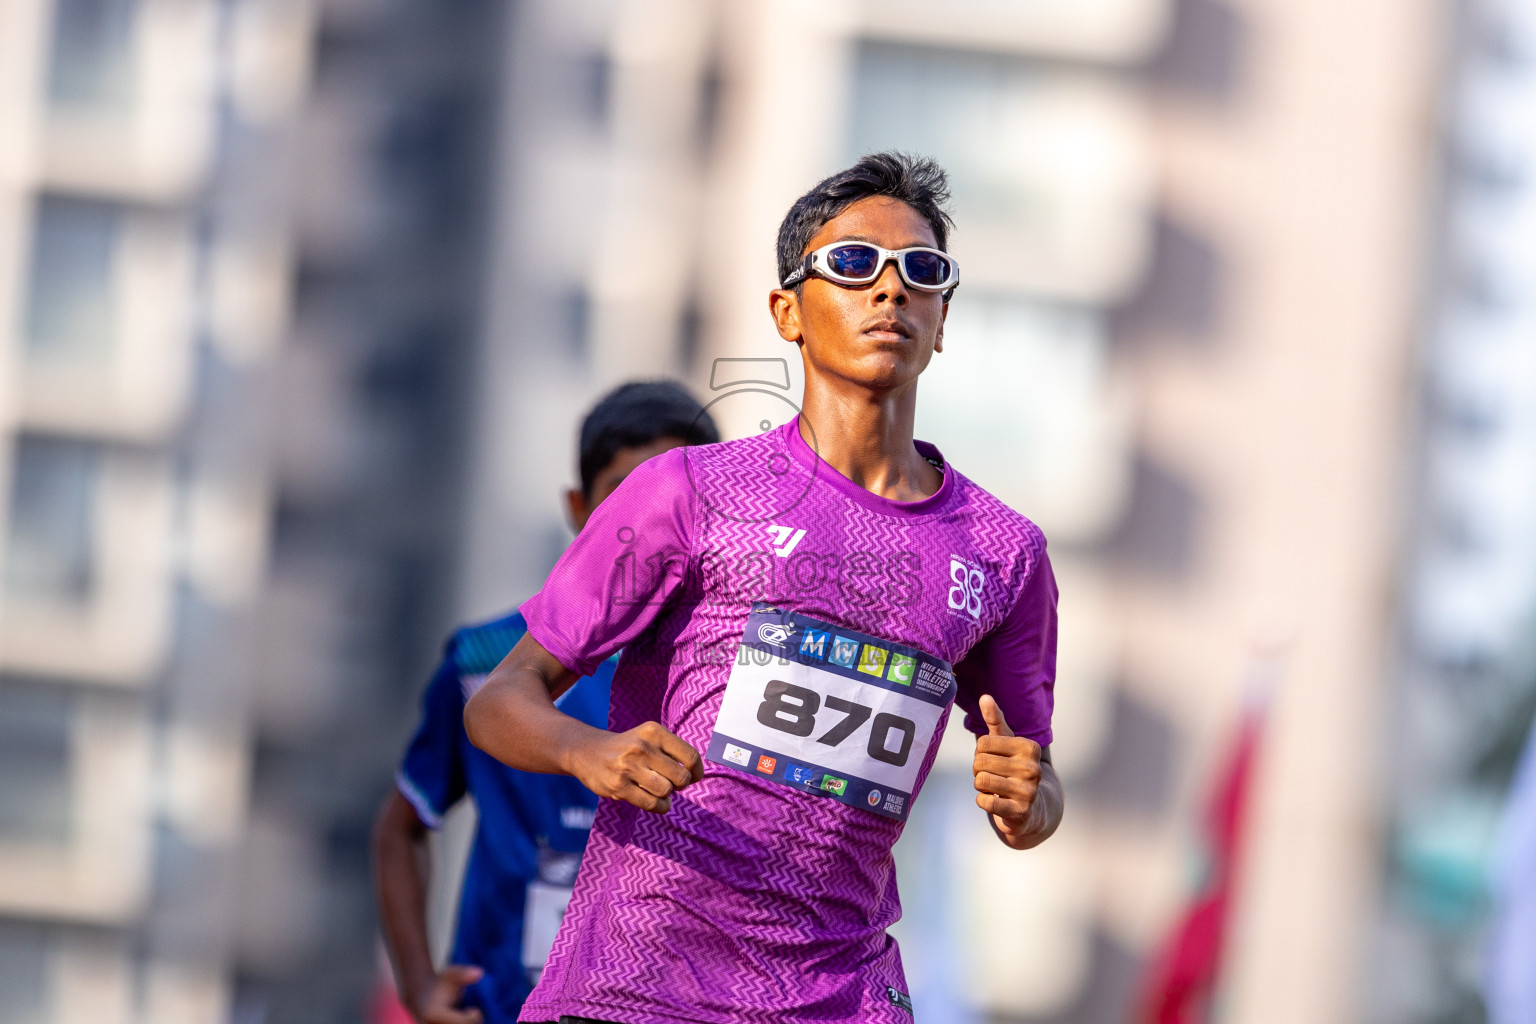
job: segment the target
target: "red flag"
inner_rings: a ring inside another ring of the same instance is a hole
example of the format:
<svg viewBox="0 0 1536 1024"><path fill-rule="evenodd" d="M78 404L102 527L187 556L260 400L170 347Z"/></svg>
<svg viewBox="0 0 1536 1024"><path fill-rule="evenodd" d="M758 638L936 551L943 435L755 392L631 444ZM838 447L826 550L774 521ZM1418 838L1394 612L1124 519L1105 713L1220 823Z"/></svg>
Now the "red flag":
<svg viewBox="0 0 1536 1024"><path fill-rule="evenodd" d="M1259 740L1266 715L1267 701L1253 700L1246 706L1236 741L1208 803L1204 821L1209 865L1206 879L1151 966L1144 1000L1139 1018L1144 1024L1202 1024L1209 1020L1210 998L1219 976L1221 955L1239 855L1245 813Z"/></svg>

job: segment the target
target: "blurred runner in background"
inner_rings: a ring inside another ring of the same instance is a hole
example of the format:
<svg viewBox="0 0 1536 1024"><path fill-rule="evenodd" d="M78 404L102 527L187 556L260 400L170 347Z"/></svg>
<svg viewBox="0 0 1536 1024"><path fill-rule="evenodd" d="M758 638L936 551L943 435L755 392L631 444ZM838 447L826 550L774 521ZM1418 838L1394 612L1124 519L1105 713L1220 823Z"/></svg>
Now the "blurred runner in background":
<svg viewBox="0 0 1536 1024"><path fill-rule="evenodd" d="M569 775L532 774L507 767L470 745L463 728L464 704L525 632L524 618L515 613L456 631L423 698L422 719L376 821L373 844L379 912L403 1007L421 1024L511 1024L542 969L566 907L592 822L598 798ZM584 419L579 440L580 488L566 492L570 524L579 533L596 507L643 461L676 447L718 441L715 423L679 383L659 381L625 384L602 399ZM465 794L474 798L479 821L464 879L451 962L438 971L431 962L426 923L427 862L425 836ZM562 695L558 705L564 713L599 729L607 727L610 683L616 659L609 657Z"/></svg>

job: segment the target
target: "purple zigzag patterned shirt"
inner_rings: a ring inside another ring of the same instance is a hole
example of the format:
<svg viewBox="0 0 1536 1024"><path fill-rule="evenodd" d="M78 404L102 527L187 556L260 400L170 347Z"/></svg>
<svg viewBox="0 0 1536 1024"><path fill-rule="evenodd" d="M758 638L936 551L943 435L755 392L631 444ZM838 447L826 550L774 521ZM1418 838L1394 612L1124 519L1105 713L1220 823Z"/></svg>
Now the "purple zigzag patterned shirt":
<svg viewBox="0 0 1536 1024"><path fill-rule="evenodd" d="M984 735L977 698L992 693L1016 733L1049 744L1056 648L1056 589L1039 528L948 466L939 491L924 500L903 504L869 493L820 461L792 422L753 438L668 452L641 465L599 509L556 566L543 590L521 607L530 631L566 668L585 675L623 647L612 687L610 728L621 732L655 719L706 755L704 779L674 796L669 814L650 814L618 800L601 802L572 901L540 982L521 1013L523 1021L552 1021L566 1014L632 1024L720 1024L848 1021L904 1023L912 1020L899 953L886 929L900 917L892 850L937 749L953 700L966 711L965 726ZM918 441L919 452L942 466L937 450Z"/></svg>

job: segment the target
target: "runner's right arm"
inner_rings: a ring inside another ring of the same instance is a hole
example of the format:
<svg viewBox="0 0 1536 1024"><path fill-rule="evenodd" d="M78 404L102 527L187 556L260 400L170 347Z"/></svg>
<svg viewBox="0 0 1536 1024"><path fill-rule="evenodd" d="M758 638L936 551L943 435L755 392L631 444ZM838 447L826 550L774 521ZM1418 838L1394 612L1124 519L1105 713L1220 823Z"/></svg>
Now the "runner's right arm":
<svg viewBox="0 0 1536 1024"><path fill-rule="evenodd" d="M587 725L555 708L554 700L578 678L527 632L467 704L464 721L471 742L505 764L526 771L574 776L598 796L623 800L648 811L667 812L672 792L702 778L702 759L692 747L655 722L647 722L624 733L614 733Z"/></svg>
<svg viewBox="0 0 1536 1024"><path fill-rule="evenodd" d="M581 675L591 674L604 659L639 639L682 586L692 526L694 497L685 468L686 449L674 449L642 463L594 510L588 522L555 565L543 589L521 607L529 630L467 704L463 720L471 742L502 762L526 771L572 775L601 797L623 800L649 811L666 812L672 792L702 777L702 761L697 751L654 720L619 734L594 728L559 711L553 701Z"/></svg>

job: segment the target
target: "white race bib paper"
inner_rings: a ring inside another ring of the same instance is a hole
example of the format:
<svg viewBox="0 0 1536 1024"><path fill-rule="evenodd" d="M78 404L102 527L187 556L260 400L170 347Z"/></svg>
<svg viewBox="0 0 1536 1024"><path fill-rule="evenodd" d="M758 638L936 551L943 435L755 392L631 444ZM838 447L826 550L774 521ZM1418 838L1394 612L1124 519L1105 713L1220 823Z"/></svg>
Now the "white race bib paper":
<svg viewBox="0 0 1536 1024"><path fill-rule="evenodd" d="M707 754L711 761L810 793L824 795L880 815L905 820L919 773L938 734L939 724L957 689L949 664L917 650L759 602L754 606L727 687Z"/></svg>

